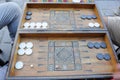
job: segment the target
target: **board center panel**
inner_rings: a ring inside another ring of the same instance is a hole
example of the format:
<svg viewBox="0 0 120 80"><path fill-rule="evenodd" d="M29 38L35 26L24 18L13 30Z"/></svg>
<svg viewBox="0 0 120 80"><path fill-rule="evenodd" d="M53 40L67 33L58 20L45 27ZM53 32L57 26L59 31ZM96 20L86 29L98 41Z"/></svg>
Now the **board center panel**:
<svg viewBox="0 0 120 80"><path fill-rule="evenodd" d="M49 63L48 70L52 71L54 71L50 68L52 64L54 69L56 71L64 70L62 71L69 71L78 70L78 66L75 65L79 65L77 64L82 65L80 63L80 58L77 58L75 56L79 57L80 53L79 52L79 48L78 46L75 51L75 47L77 47L73 44L77 44L73 41L64 41L60 40L62 41L49 41L49 49L51 50L48 50L49 54L48 52L49 57L48 57L51 62L51 58L53 61L52 63L54 64ZM78 59L79 62L77 63L76 60ZM80 65L79 70L81 67ZM53 55L53 57L50 56Z"/></svg>

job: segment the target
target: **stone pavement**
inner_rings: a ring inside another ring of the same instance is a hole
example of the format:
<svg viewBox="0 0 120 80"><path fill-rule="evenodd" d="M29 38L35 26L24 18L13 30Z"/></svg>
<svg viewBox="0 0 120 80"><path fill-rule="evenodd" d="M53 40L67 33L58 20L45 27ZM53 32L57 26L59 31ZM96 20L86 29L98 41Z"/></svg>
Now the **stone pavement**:
<svg viewBox="0 0 120 80"><path fill-rule="evenodd" d="M119 7L120 7L120 0L96 0L95 2L99 8L100 13L101 11L102 16L115 16L114 13L115 12L117 12Z"/></svg>

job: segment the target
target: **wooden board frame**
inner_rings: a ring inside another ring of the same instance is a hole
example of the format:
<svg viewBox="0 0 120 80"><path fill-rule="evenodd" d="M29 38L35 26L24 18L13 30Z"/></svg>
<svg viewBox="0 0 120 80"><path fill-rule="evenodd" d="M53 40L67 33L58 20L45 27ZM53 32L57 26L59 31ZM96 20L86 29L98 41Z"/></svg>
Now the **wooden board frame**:
<svg viewBox="0 0 120 80"><path fill-rule="evenodd" d="M37 8L35 9L39 8L44 9L49 9L47 8L52 9L58 9L62 10L63 9L64 11L64 8L69 9L81 9L79 8L84 9L93 9L95 14L96 14L97 18L97 20L101 25L102 26L99 30L99 28L91 29L92 28L87 28L73 29L65 29L66 32L67 31L75 31L73 30L78 31L87 31L85 30L90 31L95 31L96 30L97 31L102 30L100 31L104 30L108 30L107 29L102 18L101 14L98 10L98 9L97 5L93 4L84 4L80 3L82 4L74 3L34 3L30 2L32 3L26 3L24 7L23 14L22 19L21 17L21 22L20 22L18 30L25 31L29 31L27 29L23 29L23 25L26 21L25 18L27 10L28 10L30 9L28 8L33 9ZM38 31L41 29L29 29L29 30L35 32L33 31ZM48 30L52 31L56 31L52 29L48 29L44 31L50 31ZM55 30L58 31L64 31L64 30Z"/></svg>
<svg viewBox="0 0 120 80"><path fill-rule="evenodd" d="M11 75L15 75L11 73L11 67L13 70L14 66L11 64L15 64L16 58L17 58L17 54L15 54L16 50L17 50L16 48L20 41L20 34L24 36L25 37L27 37L29 34L29 37L35 36L35 35L39 37L41 34L41 37L46 36L46 37L49 36L49 37L53 35L54 35L54 37L62 36L67 37L71 35L74 36L72 37L79 36L81 34L82 34L81 37L86 36L84 37L90 36L94 36L92 37L96 36L96 37L100 36L104 36L105 38L105 43L106 41L109 49L109 51L113 56L111 57L115 60L112 62L114 67L115 72L117 72L117 69L115 68L117 63L117 55L116 57L115 52L112 46L112 44L110 40L109 34L104 31L105 32L101 32L101 31L99 32L81 32L71 33L73 32L66 33L68 34L61 32L63 33L48 33L50 32L46 33L47 32L43 33L45 32L41 33L27 33L19 32L17 35L14 46L13 47L12 53L9 66L7 74L7 79L10 80L20 80L18 79L23 80L30 80L34 79L38 80L43 79L41 80L46 79L77 79L92 78L108 78L112 77L112 74L100 74L84 75L68 76L53 76L49 77L45 76L47 77L31 76L26 77L22 76L9 76Z"/></svg>
<svg viewBox="0 0 120 80"><path fill-rule="evenodd" d="M21 22L19 24L18 30L16 35L15 42L13 46L12 53L10 59L10 61L8 71L6 77L7 80L32 80L36 79L34 80L53 79L77 79L94 78L111 78L112 76L112 74L100 74L84 75L68 76L55 76L47 77L49 76L44 77L36 76L37 77L33 76L26 77L24 76L11 76L9 75L13 75L15 74L10 74L11 70L11 68L13 68L15 67L11 64L15 64L16 58L17 58L17 54L14 53L16 52L18 47L16 46L19 45L20 41L20 34L25 34L22 36L32 36L37 34L41 34L43 36L47 36L47 35L51 36L52 35L58 34L63 36L64 35L68 36L72 34L72 36L78 35L80 34L84 34L81 36L91 36L91 34L94 36L101 36L105 35L107 44L109 45L109 50L113 56L111 57L113 57L115 61L111 62L115 65L112 66L114 66L114 70L116 70L112 73L119 71L116 69L116 65L118 61L118 60L113 47L106 27L104 23L103 22L102 16L101 15L99 11L98 10L97 6L94 4L86 4L70 3L26 3L24 7L23 14L21 18ZM21 27L24 21L24 17L26 13L28 7L29 8L34 8L32 7L37 8L47 8L49 7L58 9L56 8L65 8L63 7L70 8L79 8L77 7L84 8L94 8L95 6L95 10L98 17L100 21L103 25L104 28L103 29L93 30L86 29L74 30L38 30L40 29L36 30L27 30L21 29ZM57 36L59 35L55 35Z"/></svg>

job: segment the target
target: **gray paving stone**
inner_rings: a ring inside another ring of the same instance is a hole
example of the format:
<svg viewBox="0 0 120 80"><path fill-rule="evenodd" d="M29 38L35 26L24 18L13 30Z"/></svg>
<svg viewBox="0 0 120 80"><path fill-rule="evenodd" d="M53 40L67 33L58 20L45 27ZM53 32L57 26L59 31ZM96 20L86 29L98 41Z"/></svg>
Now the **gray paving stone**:
<svg viewBox="0 0 120 80"><path fill-rule="evenodd" d="M0 0L0 4L6 2L5 0Z"/></svg>
<svg viewBox="0 0 120 80"><path fill-rule="evenodd" d="M0 45L3 37L3 35L5 30L3 29L1 29L0 32Z"/></svg>
<svg viewBox="0 0 120 80"><path fill-rule="evenodd" d="M9 61L11 50L11 45L9 44L0 44L0 48L3 52L4 53L0 54L0 57L4 62Z"/></svg>
<svg viewBox="0 0 120 80"><path fill-rule="evenodd" d="M7 80L5 79L8 66L6 64L4 67L0 68L0 80Z"/></svg>
<svg viewBox="0 0 120 80"><path fill-rule="evenodd" d="M29 2L29 0L9 0L12 2L16 2L22 9L24 7L24 3L27 2Z"/></svg>
<svg viewBox="0 0 120 80"><path fill-rule="evenodd" d="M6 27L3 28L3 33L1 43L6 43L4 44L8 43L7 44L11 42L11 37L10 39L8 28Z"/></svg>
<svg viewBox="0 0 120 80"><path fill-rule="evenodd" d="M120 1L118 0L96 0L95 3L96 3L98 7L100 12L101 12L102 16L108 16L112 15L113 16L114 15L115 17L114 12L116 12L120 6Z"/></svg>

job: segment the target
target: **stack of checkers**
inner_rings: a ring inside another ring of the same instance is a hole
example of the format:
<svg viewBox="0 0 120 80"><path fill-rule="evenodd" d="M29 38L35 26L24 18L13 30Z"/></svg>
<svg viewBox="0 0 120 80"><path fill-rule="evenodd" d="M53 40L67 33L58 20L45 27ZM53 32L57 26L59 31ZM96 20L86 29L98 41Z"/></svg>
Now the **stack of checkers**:
<svg viewBox="0 0 120 80"><path fill-rule="evenodd" d="M95 28L93 27L97 28L100 28L100 24L96 22L97 23L91 23L91 22L87 25L91 28Z"/></svg>
<svg viewBox="0 0 120 80"><path fill-rule="evenodd" d="M20 56L26 54L27 55L31 55L33 51L32 52L33 44L32 42L26 42L28 43L22 42L19 44L18 56L19 54Z"/></svg>
<svg viewBox="0 0 120 80"><path fill-rule="evenodd" d="M31 18L32 12L28 11L27 13L26 11L26 17L25 18L26 20L30 20Z"/></svg>
<svg viewBox="0 0 120 80"><path fill-rule="evenodd" d="M86 19L90 20L93 19L97 19L97 16L93 15L81 15L81 19Z"/></svg>
<svg viewBox="0 0 120 80"><path fill-rule="evenodd" d="M111 60L111 56L107 53L103 54L102 53L98 53L96 56L98 60L103 60L103 59L107 61Z"/></svg>
<svg viewBox="0 0 120 80"><path fill-rule="evenodd" d="M88 42L87 46L89 46L87 47L91 49L94 48L98 49L101 48L106 49L107 47L106 43L104 42L99 42L101 43L97 42L92 43L94 42Z"/></svg>
<svg viewBox="0 0 120 80"><path fill-rule="evenodd" d="M33 22L28 23L30 22L28 22L24 23L23 27L24 25L24 29L47 29L48 28L48 24L45 20L44 22L35 22L37 23Z"/></svg>
<svg viewBox="0 0 120 80"><path fill-rule="evenodd" d="M24 43L26 42L21 42L19 45L19 49L17 53L20 57L21 56L25 54L27 55L31 55L33 53L32 49L33 47L33 43L31 42ZM24 63L21 61L17 61L15 65L15 68L18 69L22 69L24 67ZM33 65L30 65L30 67L33 67Z"/></svg>

